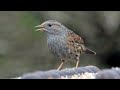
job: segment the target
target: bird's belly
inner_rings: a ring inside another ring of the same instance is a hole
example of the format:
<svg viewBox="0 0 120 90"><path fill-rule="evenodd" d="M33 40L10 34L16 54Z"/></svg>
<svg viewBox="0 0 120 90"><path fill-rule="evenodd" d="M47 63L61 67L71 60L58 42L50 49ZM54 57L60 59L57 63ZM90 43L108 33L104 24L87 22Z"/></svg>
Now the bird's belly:
<svg viewBox="0 0 120 90"><path fill-rule="evenodd" d="M54 55L60 58L60 59L64 59L68 60L73 58L73 56L71 56L70 52L71 54L71 51L68 47L66 42L64 41L59 41L49 42L48 40L48 47L53 54Z"/></svg>

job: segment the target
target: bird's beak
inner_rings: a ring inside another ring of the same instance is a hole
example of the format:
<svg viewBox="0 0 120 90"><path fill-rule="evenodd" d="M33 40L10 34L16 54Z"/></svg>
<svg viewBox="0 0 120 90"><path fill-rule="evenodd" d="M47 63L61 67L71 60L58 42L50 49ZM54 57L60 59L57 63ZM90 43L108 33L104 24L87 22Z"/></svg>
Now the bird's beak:
<svg viewBox="0 0 120 90"><path fill-rule="evenodd" d="M39 25L35 26L35 28L39 28L34 31L45 31L45 30L43 26L44 25Z"/></svg>

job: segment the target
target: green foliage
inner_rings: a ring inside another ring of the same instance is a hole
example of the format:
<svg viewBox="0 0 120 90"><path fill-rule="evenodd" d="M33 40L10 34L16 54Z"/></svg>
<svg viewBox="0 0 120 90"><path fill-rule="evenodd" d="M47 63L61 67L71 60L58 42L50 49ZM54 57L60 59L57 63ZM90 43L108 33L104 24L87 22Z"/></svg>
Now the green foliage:
<svg viewBox="0 0 120 90"><path fill-rule="evenodd" d="M35 28L34 27L39 24L39 23L38 19L37 21L34 15L30 12L24 12L21 16L20 21L19 22L21 26L26 28L27 32L31 32L33 36L34 40L35 39L41 36L43 34L36 32L35 33Z"/></svg>

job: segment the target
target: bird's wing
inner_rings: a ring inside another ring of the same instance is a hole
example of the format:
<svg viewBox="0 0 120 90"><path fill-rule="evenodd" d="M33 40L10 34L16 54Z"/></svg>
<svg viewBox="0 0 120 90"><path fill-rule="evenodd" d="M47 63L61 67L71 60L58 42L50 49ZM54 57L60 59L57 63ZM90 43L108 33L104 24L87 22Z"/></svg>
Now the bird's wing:
<svg viewBox="0 0 120 90"><path fill-rule="evenodd" d="M95 52L90 49L86 47L85 47L83 39L78 35L74 33L74 32L70 30L69 32L68 30L68 44L71 49L75 49L77 52L77 50L81 52L83 52L87 54L94 54L95 56L96 52ZM73 46L74 46L74 47L73 48Z"/></svg>
<svg viewBox="0 0 120 90"><path fill-rule="evenodd" d="M67 42L69 48L72 50L76 51L81 52L85 51L85 48L83 39L78 35L73 32L74 31L69 30L68 33L67 40L68 44Z"/></svg>
<svg viewBox="0 0 120 90"><path fill-rule="evenodd" d="M82 38L78 35L73 32L74 31L69 30L68 33L68 40L71 42L75 42L79 44L84 44L84 42Z"/></svg>

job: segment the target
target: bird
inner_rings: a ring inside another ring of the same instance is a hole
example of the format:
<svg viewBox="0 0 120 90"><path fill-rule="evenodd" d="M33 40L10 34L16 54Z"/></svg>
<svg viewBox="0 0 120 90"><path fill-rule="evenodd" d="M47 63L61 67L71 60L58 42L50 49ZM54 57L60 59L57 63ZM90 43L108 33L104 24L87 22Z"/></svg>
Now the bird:
<svg viewBox="0 0 120 90"><path fill-rule="evenodd" d="M35 31L38 31L45 32L47 36L47 42L48 48L54 56L58 57L61 61L61 63L57 69L57 70L61 70L61 69L63 65L66 61L70 61L71 60L76 62L76 64L75 68L78 68L80 59L79 59L81 54L83 53L88 54L96 55L96 52L90 49L85 46L84 41L81 37L82 36L78 35L59 22L55 20L47 20L40 24L35 26Z"/></svg>

